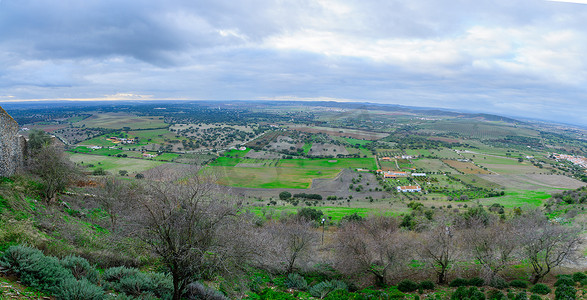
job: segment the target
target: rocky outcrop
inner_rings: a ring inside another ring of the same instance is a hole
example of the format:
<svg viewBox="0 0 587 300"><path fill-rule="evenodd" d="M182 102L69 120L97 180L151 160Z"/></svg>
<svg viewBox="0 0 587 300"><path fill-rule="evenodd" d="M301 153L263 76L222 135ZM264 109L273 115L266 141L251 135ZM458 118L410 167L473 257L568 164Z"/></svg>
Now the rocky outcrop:
<svg viewBox="0 0 587 300"><path fill-rule="evenodd" d="M23 169L26 150L26 139L18 134L19 126L17 122L0 106L0 177L13 176L18 170Z"/></svg>

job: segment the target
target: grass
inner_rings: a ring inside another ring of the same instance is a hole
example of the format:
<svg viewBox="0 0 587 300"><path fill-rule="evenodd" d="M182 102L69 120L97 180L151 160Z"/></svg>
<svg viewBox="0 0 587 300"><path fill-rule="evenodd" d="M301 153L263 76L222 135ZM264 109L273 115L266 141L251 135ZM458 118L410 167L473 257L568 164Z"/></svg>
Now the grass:
<svg viewBox="0 0 587 300"><path fill-rule="evenodd" d="M139 137L140 142L138 145L143 145L147 143L156 143L161 144L165 142L165 139L174 140L179 140L174 133L166 129L156 129L152 130L128 131L129 136ZM137 146L135 145L131 144L127 147L132 147Z"/></svg>
<svg viewBox="0 0 587 300"><path fill-rule="evenodd" d="M357 145L357 144L361 146L362 147L369 144L373 142L374 141L365 140L350 138L343 138L346 142L352 145Z"/></svg>
<svg viewBox="0 0 587 300"><path fill-rule="evenodd" d="M312 146L312 143L305 143L302 149L303 149L304 154L306 154L306 156L309 152Z"/></svg>
<svg viewBox="0 0 587 300"><path fill-rule="evenodd" d="M125 170L131 173L140 173L160 165L164 164L164 162L149 160L126 158L122 158L105 156L101 156L81 154L70 154L70 160L75 163L79 163L83 166L87 166L91 164L95 166L87 169L88 171L92 171L99 167L114 174L118 174L118 171Z"/></svg>
<svg viewBox="0 0 587 300"><path fill-rule="evenodd" d="M102 136L95 137L93 138L79 143L78 145L90 145L97 146L108 147L116 145L118 145L108 140L106 140L107 136L105 135L100 135Z"/></svg>
<svg viewBox="0 0 587 300"><path fill-rule="evenodd" d="M552 197L551 195L543 191L514 190L509 190L511 191L506 191L506 195L501 197L495 198L490 198L480 201L480 203L486 205L490 205L494 203L498 203L508 208L523 207L528 205L536 207L543 205L544 201Z"/></svg>
<svg viewBox="0 0 587 300"><path fill-rule="evenodd" d="M336 168L334 169L355 168L363 168L372 170L376 169L375 161L371 158L334 158L330 159L294 159L280 160L278 167L289 168L311 169Z"/></svg>
<svg viewBox="0 0 587 300"><path fill-rule="evenodd" d="M240 158L232 157L218 157L214 162L210 163L210 166L233 167L236 166L241 160Z"/></svg>
<svg viewBox="0 0 587 300"><path fill-rule="evenodd" d="M178 157L181 155L174 153L163 153L154 158L152 159L159 161L173 161Z"/></svg>
<svg viewBox="0 0 587 300"><path fill-rule="evenodd" d="M97 113L86 119L75 123L74 126L80 126L84 125L88 128L99 127L113 129L119 129L124 127L128 127L132 129L138 129L159 128L169 126L163 121L163 117L149 116L138 116L125 113Z"/></svg>
<svg viewBox="0 0 587 300"><path fill-rule="evenodd" d="M245 157L251 149L249 148L248 148L245 150L231 149L231 150L224 152L225 157L226 156L229 156L241 158Z"/></svg>
<svg viewBox="0 0 587 300"><path fill-rule="evenodd" d="M413 161L416 168L425 172L438 172L443 173L450 172L454 172L454 170L446 165L441 161L437 159L418 159Z"/></svg>
<svg viewBox="0 0 587 300"><path fill-rule="evenodd" d="M301 169L262 167L237 167L215 166L206 169L205 172L211 172L219 178L218 184L235 187L258 188L282 188L305 189L310 187L313 178L333 178L341 171L338 169Z"/></svg>
<svg viewBox="0 0 587 300"><path fill-rule="evenodd" d="M323 212L327 217L331 217L333 221L339 221L345 216L355 213L363 217L367 217L381 212L380 208L369 208L347 207L325 206L321 206L313 207L310 208L314 208ZM265 214L263 213L272 210L276 212L275 216L279 216L283 212L290 214L296 213L301 207L289 206L278 206L256 207L250 206L249 210L257 215L262 217ZM391 211L386 211L384 215L390 216L391 215L399 215L399 213Z"/></svg>

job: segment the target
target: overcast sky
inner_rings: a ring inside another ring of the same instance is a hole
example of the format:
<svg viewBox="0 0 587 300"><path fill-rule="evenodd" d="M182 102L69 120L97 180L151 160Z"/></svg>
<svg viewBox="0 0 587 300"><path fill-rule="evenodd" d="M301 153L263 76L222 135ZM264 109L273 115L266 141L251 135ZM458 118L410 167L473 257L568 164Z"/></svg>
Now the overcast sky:
<svg viewBox="0 0 587 300"><path fill-rule="evenodd" d="M31 99L278 99L363 101L456 109L522 116L587 125L587 5L587 1L499 0L272 0L82 0L0 0L0 101Z"/></svg>

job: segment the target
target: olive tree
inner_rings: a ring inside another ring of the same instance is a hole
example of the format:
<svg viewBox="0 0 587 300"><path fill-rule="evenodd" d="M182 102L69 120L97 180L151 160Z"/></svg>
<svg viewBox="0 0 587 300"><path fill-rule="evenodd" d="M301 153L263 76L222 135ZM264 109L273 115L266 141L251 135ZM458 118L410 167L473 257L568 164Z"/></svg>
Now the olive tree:
<svg viewBox="0 0 587 300"><path fill-rule="evenodd" d="M428 264L428 266L435 272L438 284L444 284L447 280L447 274L461 254L461 249L459 243L461 240L461 232L454 227L450 219L443 217L438 220L436 225L430 229L421 233L418 240L418 243L415 249L420 258Z"/></svg>
<svg viewBox="0 0 587 300"><path fill-rule="evenodd" d="M561 225L549 221L541 211L537 210L533 210L516 218L516 226L519 230L518 237L521 241L523 245L522 254L529 262L532 268L532 283L536 283L546 276L553 269L572 257L579 242L579 235L580 229Z"/></svg>
<svg viewBox="0 0 587 300"><path fill-rule="evenodd" d="M411 244L409 236L415 234L408 232L404 233L399 230L398 221L394 218L380 217L372 217L364 221L346 222L340 229L335 240L336 246L336 250L335 265L338 270L347 275L358 278L368 275L374 276L377 285L382 286L391 282L394 278L395 271L402 270L411 258Z"/></svg>
<svg viewBox="0 0 587 300"><path fill-rule="evenodd" d="M197 280L218 272L231 270L230 263L234 262L235 257L233 251L239 248L229 244L230 240L223 237L234 229L238 229L238 222L234 222L240 207L240 203L234 201L218 192L213 183L196 175L197 171L187 176L174 176L163 181L151 181L146 185L144 198L140 199L144 212L142 219L145 229L142 235L144 240L167 268L173 280L173 299L179 300L188 284L192 281Z"/></svg>
<svg viewBox="0 0 587 300"><path fill-rule="evenodd" d="M57 194L64 191L70 181L79 173L76 167L69 160L61 149L55 145L49 144L43 144L40 148L32 150L28 160L28 167L31 173L39 178L41 182L40 192L45 201L50 202L56 201Z"/></svg>

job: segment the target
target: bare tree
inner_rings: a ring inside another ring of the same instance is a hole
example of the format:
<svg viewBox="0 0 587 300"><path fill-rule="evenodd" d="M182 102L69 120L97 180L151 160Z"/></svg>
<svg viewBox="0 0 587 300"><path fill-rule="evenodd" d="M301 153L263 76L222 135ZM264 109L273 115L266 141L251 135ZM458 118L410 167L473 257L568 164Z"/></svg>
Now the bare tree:
<svg viewBox="0 0 587 300"><path fill-rule="evenodd" d="M281 222L271 222L265 225L265 244L269 254L264 258L269 260L267 264L278 263L279 265L278 269L286 273L292 273L302 260L310 258L314 253L314 249L318 240L318 234L312 226L312 222L294 218L290 218Z"/></svg>
<svg viewBox="0 0 587 300"><path fill-rule="evenodd" d="M213 183L195 175L195 173L187 177L176 177L167 181L151 182L146 186L146 195L141 201L145 212L144 219L145 231L143 235L145 241L155 253L160 257L172 276L174 289L173 299L180 299L188 283L218 271L231 270L228 264L232 261L225 259L230 256L228 252L235 247L227 247L223 242L223 236L237 215L240 205L218 193Z"/></svg>
<svg viewBox="0 0 587 300"><path fill-rule="evenodd" d="M485 275L485 280L489 283L493 281L495 277L509 265L516 257L516 252L521 246L520 241L515 238L515 227L509 222L496 222L486 225L480 219L478 222L470 221L470 229L464 231L464 241L466 246L473 258L481 264Z"/></svg>
<svg viewBox="0 0 587 300"><path fill-rule="evenodd" d="M459 231L454 228L449 220L445 218L440 218L435 226L429 230L422 233L420 236L416 250L418 254L434 271L437 277L437 282L440 284L446 283L448 271L449 271L461 253L458 243L461 239Z"/></svg>
<svg viewBox="0 0 587 300"><path fill-rule="evenodd" d="M43 144L39 148L34 150L31 154L28 162L31 173L39 177L42 183L41 192L42 197L48 202L55 202L57 194L63 191L78 172L74 165L65 156L63 150L54 145L48 144Z"/></svg>
<svg viewBox="0 0 587 300"><path fill-rule="evenodd" d="M338 270L345 274L356 277L358 276L371 275L375 277L377 285L382 286L389 283L393 278L394 271L401 269L411 257L409 249L411 244L408 235L411 233L403 233L398 230L398 223L396 219L379 216L370 218L362 222L348 222L339 230L336 240L336 251L335 265Z"/></svg>
<svg viewBox="0 0 587 300"><path fill-rule="evenodd" d="M579 229L573 227L569 227L550 222L542 212L538 210L534 210L517 218L517 226L519 230L518 234L523 244L523 256L528 259L532 267L532 282L535 284L543 278L554 268L560 265L566 260L571 258L579 241Z"/></svg>
<svg viewBox="0 0 587 300"><path fill-rule="evenodd" d="M128 215L133 208L140 193L141 187L134 183L118 179L113 176L109 176L102 179L98 188L94 189L95 198L101 207L109 216L112 231L117 230L118 221L121 215Z"/></svg>

